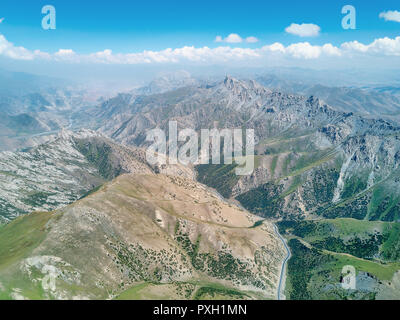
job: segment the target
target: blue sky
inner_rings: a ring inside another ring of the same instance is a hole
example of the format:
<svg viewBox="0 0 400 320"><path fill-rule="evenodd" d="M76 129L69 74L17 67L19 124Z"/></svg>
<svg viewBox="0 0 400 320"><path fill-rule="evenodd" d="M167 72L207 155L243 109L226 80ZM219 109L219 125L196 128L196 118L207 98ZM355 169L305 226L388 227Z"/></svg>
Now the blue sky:
<svg viewBox="0 0 400 320"><path fill-rule="evenodd" d="M30 50L38 49L43 51L54 52L61 48L67 48L83 54L109 49L122 53L190 46L200 47L207 46L212 48L221 45L213 41L217 35L224 37L231 33L237 33L243 37L254 36L260 40L255 44L242 43L233 45L239 47L255 47L276 42L286 45L300 41L306 41L317 45L328 43L338 45L346 41L356 40L366 43L385 36L392 38L400 35L400 23L385 21L378 16L380 12L387 10L400 10L400 2L396 0L386 0L372 1L362 0L332 1L299 0L259 1L250 0L242 1L226 0L179 1L175 0L161 1L136 1L118 0L108 1L48 0L44 1L20 0L0 0L0 17L5 19L0 25L0 33L17 46L22 46ZM321 34L317 37L301 39L284 31L292 23L313 23L321 27ZM357 8L357 30L342 30L341 25L341 8L348 3ZM44 31L41 27L41 7L47 4L54 5L57 11L57 29Z"/></svg>
<svg viewBox="0 0 400 320"><path fill-rule="evenodd" d="M124 73L129 76L139 70L142 76L150 69L159 72L172 69L199 70L208 74L214 70L221 70L225 73L234 69L260 70L264 68L289 67L325 70L345 70L351 72L367 69L374 79L376 72L386 74L385 70L400 69L400 0L245 0L158 0L139 1L117 0L108 1L82 0L0 0L0 67L20 71L80 78L84 75L94 76L101 73L107 79L112 71L118 76ZM350 4L356 8L357 30L343 30L342 25L342 7ZM47 4L56 8L56 30L42 30L42 8Z"/></svg>

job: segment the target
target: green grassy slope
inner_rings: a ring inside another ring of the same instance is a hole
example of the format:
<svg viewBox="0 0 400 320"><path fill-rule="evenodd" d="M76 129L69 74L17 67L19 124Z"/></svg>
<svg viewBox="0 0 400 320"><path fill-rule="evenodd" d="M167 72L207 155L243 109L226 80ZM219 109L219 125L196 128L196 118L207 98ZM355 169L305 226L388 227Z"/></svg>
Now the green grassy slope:
<svg viewBox="0 0 400 320"><path fill-rule="evenodd" d="M395 223L342 219L303 221L298 222L290 221L283 221L278 224L280 232L288 238L293 257L288 262L288 284L286 290L290 299L375 299L377 294L388 289L393 278L400 269L400 248L399 241L400 223ZM364 276L363 280L358 280L359 289L355 290L346 290L341 287L342 268L348 265L354 266L358 276Z"/></svg>

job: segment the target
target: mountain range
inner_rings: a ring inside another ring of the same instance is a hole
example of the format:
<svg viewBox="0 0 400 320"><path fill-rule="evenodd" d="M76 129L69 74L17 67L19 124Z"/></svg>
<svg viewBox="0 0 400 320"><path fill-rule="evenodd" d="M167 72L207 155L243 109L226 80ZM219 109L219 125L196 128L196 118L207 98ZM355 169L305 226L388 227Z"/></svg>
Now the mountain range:
<svg viewBox="0 0 400 320"><path fill-rule="evenodd" d="M192 128L196 130L211 128L254 128L257 139L255 163L257 167L251 176L238 177L233 174L234 165L221 171L218 165L197 166L200 181L216 188L224 197L237 199L246 207L266 217L289 217L299 219L310 216L336 217L347 216L363 219L397 221L398 217L399 199L397 189L392 187L398 182L398 170L400 153L399 126L393 121L372 118L350 112L344 112L328 105L314 96L308 97L284 93L266 88L253 81L242 81L228 77L224 81L213 85L187 87L161 94L146 96L120 95L91 110L92 124L97 125L100 132L123 144L141 146L146 146L145 136L147 130L158 127L167 131L169 120L178 121L178 128ZM216 171L224 173L216 176Z"/></svg>
<svg viewBox="0 0 400 320"><path fill-rule="evenodd" d="M146 87L119 94L96 105L69 110L69 118L75 128L88 128L73 132L66 130L38 145L22 151L9 151L0 153L0 209L5 225L0 227L0 297L61 299L88 298L154 299L159 298L207 298L272 299L279 296L282 270L289 256L285 296L290 299L383 299L400 297L399 273L400 165L400 127L395 118L399 106L397 97L388 93L358 88L339 88L281 83L265 76L256 80L242 80L229 76L221 81L200 81L184 73L169 77L165 76ZM168 132L168 121L176 121L179 129L254 129L256 138L253 174L239 177L234 173L239 164L220 164L151 166L146 161L146 132L157 127ZM356 266L358 289L344 290L342 268L347 265ZM280 232L288 241L289 253L272 223L276 223ZM49 277L55 281L55 288L41 282Z"/></svg>

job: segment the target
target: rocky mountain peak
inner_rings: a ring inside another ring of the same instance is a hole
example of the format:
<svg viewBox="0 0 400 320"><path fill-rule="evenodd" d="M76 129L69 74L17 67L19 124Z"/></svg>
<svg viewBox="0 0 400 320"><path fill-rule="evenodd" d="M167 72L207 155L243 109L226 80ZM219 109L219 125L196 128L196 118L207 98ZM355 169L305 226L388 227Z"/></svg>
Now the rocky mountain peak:
<svg viewBox="0 0 400 320"><path fill-rule="evenodd" d="M249 92L251 91L256 93L257 94L268 93L272 92L258 83L257 81L253 80L245 81L247 80L240 80L229 75L227 75L224 80L223 83L224 87L225 87L229 90L235 93L242 93L246 91Z"/></svg>
<svg viewBox="0 0 400 320"><path fill-rule="evenodd" d="M95 137L100 138L105 138L105 136L99 132L93 130L87 129L81 129L75 132L64 128L63 128L58 132L57 137L57 139L63 141L70 141L74 139L86 139Z"/></svg>
<svg viewBox="0 0 400 320"><path fill-rule="evenodd" d="M229 75L227 75L224 80L223 83L226 88L233 91L237 91L239 89L248 89L249 87L247 83L245 81L239 80Z"/></svg>

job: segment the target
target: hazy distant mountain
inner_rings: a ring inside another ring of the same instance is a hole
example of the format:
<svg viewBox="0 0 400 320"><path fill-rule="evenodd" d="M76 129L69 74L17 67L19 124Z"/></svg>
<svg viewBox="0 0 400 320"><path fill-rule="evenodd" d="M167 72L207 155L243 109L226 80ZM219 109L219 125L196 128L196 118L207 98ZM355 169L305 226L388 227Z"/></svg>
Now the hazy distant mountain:
<svg viewBox="0 0 400 320"><path fill-rule="evenodd" d="M293 67L271 67L273 68L255 69L249 70L249 72L242 74L247 76L248 78L258 80L259 77L264 77L268 78L273 77L295 83L306 84L310 86L317 85L322 85L326 87L356 87L360 88L364 87L369 88L389 86L394 86L398 87L400 83L399 72L400 70L396 68L386 69L381 69L379 68L374 71L370 70L349 68L345 69L322 69Z"/></svg>
<svg viewBox="0 0 400 320"><path fill-rule="evenodd" d="M71 128L73 125L72 114L81 108L91 105L93 102L89 93L85 90L73 87L69 87L65 82L53 79L21 73L16 73L0 70L0 80L6 83L0 92L0 113L2 116L0 120L0 151L7 150L15 150L33 146L45 141L52 135L62 128ZM14 91L13 86L22 89Z"/></svg>
<svg viewBox="0 0 400 320"><path fill-rule="evenodd" d="M169 91L184 87L191 86L199 84L199 80L193 78L189 72L183 70L171 73L167 73L161 76L157 77L153 80L147 85L143 87L133 90L132 93L140 95L147 95L163 93Z"/></svg>
<svg viewBox="0 0 400 320"><path fill-rule="evenodd" d="M393 86L389 86L381 87L377 86L379 87L374 87L370 89L380 92L388 93L393 95L400 96L400 87Z"/></svg>
<svg viewBox="0 0 400 320"><path fill-rule="evenodd" d="M9 96L12 95L16 96L25 95L29 93L41 91L44 89L58 87L67 85L67 81L63 80L44 76L40 76L22 72L16 72L0 69L0 96L5 95Z"/></svg>
<svg viewBox="0 0 400 320"><path fill-rule="evenodd" d="M304 95L313 95L318 97L332 106L336 107L340 110L346 112L354 112L363 114L380 115L391 115L400 113L400 98L387 93L372 92L364 89L350 88L331 88L320 86L315 86L304 91Z"/></svg>
<svg viewBox="0 0 400 320"><path fill-rule="evenodd" d="M275 76L263 76L257 78L257 81L269 88L276 89L283 92L308 96L314 96L319 98L336 109L345 112L352 112L366 115L381 116L385 115L388 116L400 113L400 97L390 94L396 90L385 90L342 87L329 87L308 82L306 83L285 80Z"/></svg>

